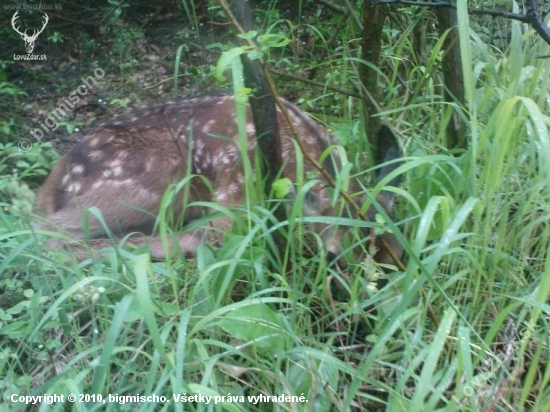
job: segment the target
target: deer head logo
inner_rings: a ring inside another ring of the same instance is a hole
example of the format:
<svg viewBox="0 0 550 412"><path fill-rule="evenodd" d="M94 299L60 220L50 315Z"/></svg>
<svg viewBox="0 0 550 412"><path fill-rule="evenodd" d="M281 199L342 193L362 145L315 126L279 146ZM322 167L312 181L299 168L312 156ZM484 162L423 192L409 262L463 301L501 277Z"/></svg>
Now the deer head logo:
<svg viewBox="0 0 550 412"><path fill-rule="evenodd" d="M44 20L42 28L39 30L33 29L33 34L30 36L26 34L28 28L22 33L16 25L16 21L20 16L18 15L18 11L16 11L12 18L11 24L13 28L17 33L21 35L21 36L25 42L25 46L28 54L32 53L35 46L35 42L39 34L43 31L47 24L49 20L48 14L44 13Z"/></svg>

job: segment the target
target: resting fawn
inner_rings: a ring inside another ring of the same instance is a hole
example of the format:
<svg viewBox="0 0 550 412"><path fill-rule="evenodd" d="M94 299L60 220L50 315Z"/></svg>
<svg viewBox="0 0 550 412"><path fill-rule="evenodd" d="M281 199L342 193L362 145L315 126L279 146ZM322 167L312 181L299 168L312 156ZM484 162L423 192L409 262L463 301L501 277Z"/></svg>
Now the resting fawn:
<svg viewBox="0 0 550 412"><path fill-rule="evenodd" d="M95 205L102 213L104 222L115 235L121 236L134 232L143 232L147 238L132 238L136 244L148 241L153 258L164 259L166 253L158 237L151 236L164 194L168 186L190 175L188 195L185 202L180 198L173 203L174 215L182 216L185 223L196 219L204 212L198 207L186 207L190 202L211 201L228 206L242 205L244 175L240 151L237 145L238 136L234 97L229 95L208 95L197 97L187 97L151 106L135 109L108 122L89 133L61 159L37 193L35 212L57 227L81 239L85 237L83 229L83 211ZM306 151L316 160L320 159L324 151L333 143L328 132L292 103L282 100ZM315 175L319 181L306 196L305 214L335 215L330 190L321 173L305 161L303 167L308 175ZM179 247L184 254L192 255L200 242L213 240L231 225L231 221L227 217L211 220L211 228L178 235ZM278 120L284 169L281 174L295 181L297 172L296 147L292 140L294 135L278 108ZM395 138L389 128L383 126L379 133L383 151L379 161L386 161L399 157L399 150ZM329 230L322 230L321 236L329 252L336 255L340 253L340 236ZM248 155L253 166L257 147L254 125L249 114L246 130L248 137ZM106 238L104 224L90 214L88 225L90 237L94 239ZM392 209L393 197L390 192L381 192L377 200L389 215ZM334 151L322 164L332 175L340 163ZM382 235L398 257L402 250L391 233ZM378 245L379 250L374 259L380 262L394 263L383 246ZM379 180L396 167L394 162L381 169ZM373 209L366 214L373 219Z"/></svg>

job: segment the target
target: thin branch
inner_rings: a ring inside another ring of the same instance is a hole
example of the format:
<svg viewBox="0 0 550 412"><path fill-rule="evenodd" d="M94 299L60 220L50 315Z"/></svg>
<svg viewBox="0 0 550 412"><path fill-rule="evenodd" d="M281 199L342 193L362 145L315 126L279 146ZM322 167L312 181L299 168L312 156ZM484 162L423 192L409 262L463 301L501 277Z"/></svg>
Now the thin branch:
<svg viewBox="0 0 550 412"><path fill-rule="evenodd" d="M272 74L308 84L322 88L328 90L330 90L343 95L357 98L361 98L360 94L356 92L343 89L328 85L324 83L312 80L299 76L294 75L276 70L272 69L268 69Z"/></svg>
<svg viewBox="0 0 550 412"><path fill-rule="evenodd" d="M329 9L337 13L341 14L345 14L346 12L346 8L335 4L332 2L328 0L317 0L317 3L319 3L323 5Z"/></svg>
<svg viewBox="0 0 550 412"><path fill-rule="evenodd" d="M538 9L537 0L528 0L526 6L526 13L515 13L503 11L495 9L482 8L468 9L468 13L474 15L488 15L494 17L501 17L522 22L531 26L535 31L546 43L550 45L550 30L544 21ZM422 7L444 7L456 9L456 4L445 2L426 2L407 0L375 0L372 7L379 5L408 5Z"/></svg>
<svg viewBox="0 0 550 412"><path fill-rule="evenodd" d="M540 14L538 9L538 5L536 0L530 0L527 4L527 15L531 17L531 21L529 23L539 35L544 39L547 44L550 44L550 31L547 26L544 22Z"/></svg>
<svg viewBox="0 0 550 412"><path fill-rule="evenodd" d="M355 22L358 27L362 30L363 28L362 23L358 14L354 11L354 7L350 2L349 0L345 0L347 12L348 13L351 15Z"/></svg>

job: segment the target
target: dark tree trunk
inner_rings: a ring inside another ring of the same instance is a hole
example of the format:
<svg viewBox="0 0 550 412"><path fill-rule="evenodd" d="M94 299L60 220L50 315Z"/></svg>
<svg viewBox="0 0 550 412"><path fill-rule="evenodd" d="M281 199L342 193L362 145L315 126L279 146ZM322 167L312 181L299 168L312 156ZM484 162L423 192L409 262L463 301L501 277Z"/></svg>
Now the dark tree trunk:
<svg viewBox="0 0 550 412"><path fill-rule="evenodd" d="M425 15L425 10L419 10L416 16L417 20L413 32L413 43L416 56L418 62L423 62L423 65L428 59L429 51L427 45L427 32L428 28L427 19Z"/></svg>
<svg viewBox="0 0 550 412"><path fill-rule="evenodd" d="M265 183L264 190L266 198L270 197L272 185L282 167L281 146L277 118L276 106L265 77L263 64L258 60L250 60L245 54L240 57L243 63L246 86L254 90L250 99L250 105L256 132L257 143L260 150L262 168L261 173ZM233 0L230 4L231 12L245 32L255 29L254 22L248 0ZM281 259L286 246L286 239L280 232L274 232L274 240L278 247ZM275 207L274 214L279 221L286 221L286 214L283 207Z"/></svg>
<svg viewBox="0 0 550 412"><path fill-rule="evenodd" d="M442 63L442 68L445 86L445 100L449 102L455 102L464 107L465 98L464 93L464 83L458 34L456 10L452 8L444 7L438 7L433 10L437 17L440 36L450 29L443 46L445 51ZM452 149L458 148L467 149L467 142L465 135L466 125L456 110L448 109L453 110L451 118L447 125L447 148Z"/></svg>
<svg viewBox="0 0 550 412"><path fill-rule="evenodd" d="M276 107L265 77L262 63L258 60L250 60L247 55L242 55L241 58L244 68L245 82L246 86L253 89L250 104L261 154L263 159L262 175L267 179L266 183L266 195L269 195L271 184L276 176L281 170L282 161L280 149L281 147L277 119ZM233 14L245 32L255 30L253 18L248 1L244 0L234 0L230 6Z"/></svg>
<svg viewBox="0 0 550 412"><path fill-rule="evenodd" d="M382 32L386 15L382 7L378 6L372 7L373 0L364 0L364 23L362 37L362 54L361 58L375 67L379 67L380 63ZM376 147L377 133L381 124L381 119L372 115L378 114L381 91L378 86L378 76L377 71L366 65L361 65L359 74L362 87L361 93L363 104L366 114L366 131L368 140L373 147Z"/></svg>

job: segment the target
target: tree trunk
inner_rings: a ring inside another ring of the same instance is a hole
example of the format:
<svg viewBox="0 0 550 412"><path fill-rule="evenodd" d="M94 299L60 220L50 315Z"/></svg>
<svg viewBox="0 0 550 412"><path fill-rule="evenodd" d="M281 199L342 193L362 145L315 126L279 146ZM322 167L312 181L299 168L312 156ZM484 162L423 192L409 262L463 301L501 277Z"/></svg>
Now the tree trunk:
<svg viewBox="0 0 550 412"><path fill-rule="evenodd" d="M246 87L254 89L249 102L255 127L257 143L260 152L261 164L261 174L265 181L264 191L266 198L270 197L273 182L282 168L282 162L280 137L275 103L266 80L262 63L258 60L250 60L247 55L241 55L241 60L243 64ZM235 0L229 3L231 11L242 28L246 32L254 29L254 22L248 1L244 0ZM281 232L277 231L273 233L274 240L278 247L281 260L284 255L287 240ZM279 205L273 211L275 218L280 221L286 220L285 209Z"/></svg>
<svg viewBox="0 0 550 412"><path fill-rule="evenodd" d="M382 7L378 6L372 7L373 0L364 0L364 24L362 36L362 53L361 58L374 67L379 67L380 62L382 31L386 15ZM360 68L359 72L363 105L366 113L366 134L370 144L374 147L376 146L377 132L381 124L381 118L372 116L378 113L378 104L380 101L380 90L378 86L378 75L375 69L364 64Z"/></svg>
<svg viewBox="0 0 550 412"><path fill-rule="evenodd" d="M464 80L462 70L462 63L458 35L456 9L445 7L436 7L434 11L438 19L438 28L440 37L449 29L451 29L443 45L445 52L442 63L442 68L445 86L445 100L449 102L455 102L463 107L465 102L464 89ZM467 149L467 141L465 137L466 126L463 120L457 111L449 107L452 112L451 118L447 124L447 148L452 149L458 148Z"/></svg>

